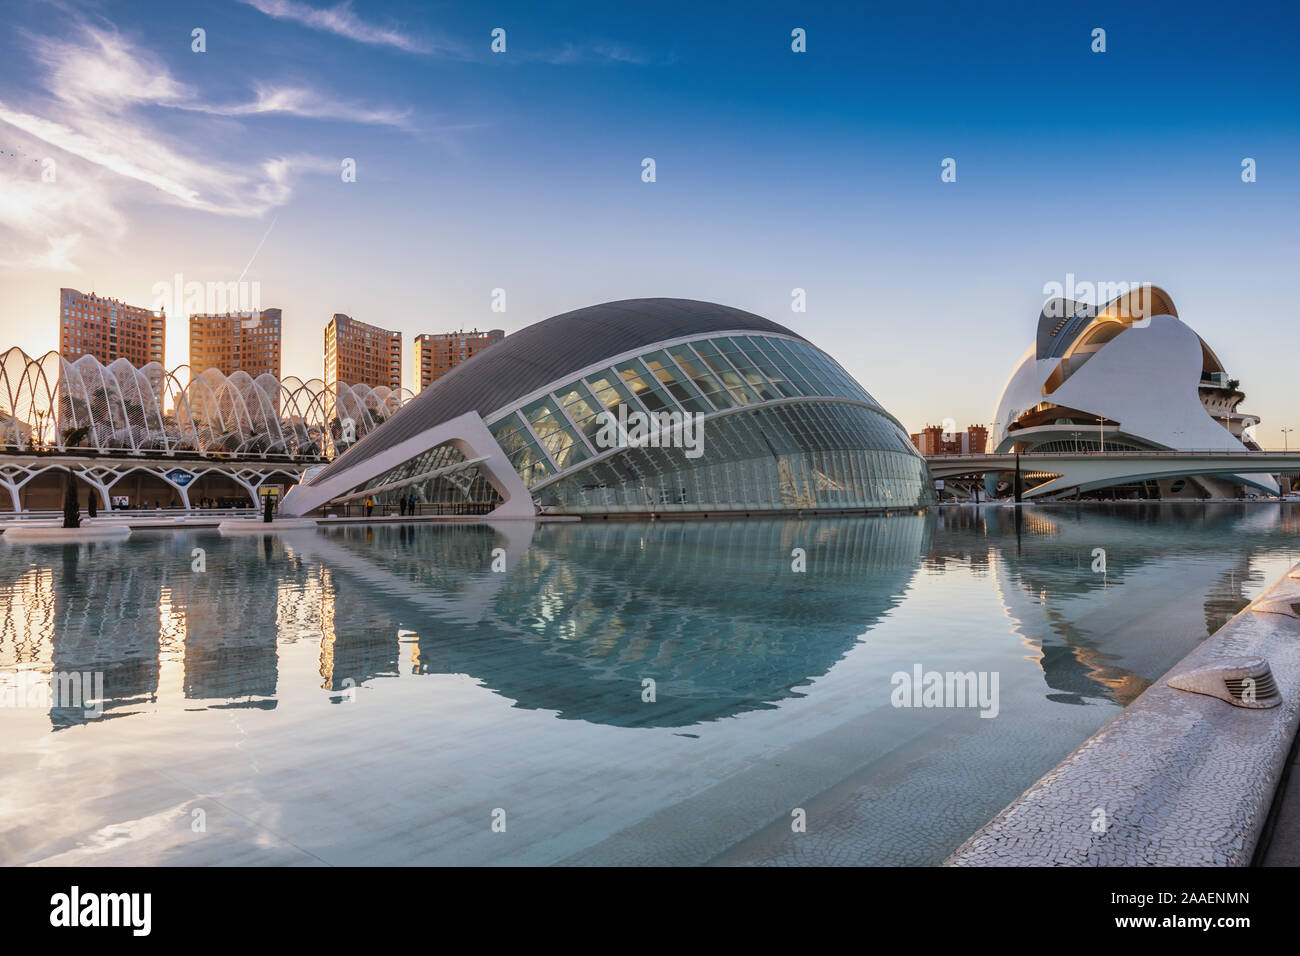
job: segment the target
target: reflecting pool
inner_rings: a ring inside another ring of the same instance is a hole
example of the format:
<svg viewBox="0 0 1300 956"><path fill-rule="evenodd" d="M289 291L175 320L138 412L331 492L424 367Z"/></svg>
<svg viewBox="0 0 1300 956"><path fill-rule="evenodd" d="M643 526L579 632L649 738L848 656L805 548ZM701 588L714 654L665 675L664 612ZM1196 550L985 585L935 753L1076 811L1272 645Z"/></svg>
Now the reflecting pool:
<svg viewBox="0 0 1300 956"><path fill-rule="evenodd" d="M892 518L346 527L222 538L214 531L136 532L125 543L60 546L0 544L0 862L79 864L677 864L936 863L1300 558L1300 510L1277 503L990 506ZM898 707L893 675L921 670L996 675L996 717L973 706Z"/></svg>

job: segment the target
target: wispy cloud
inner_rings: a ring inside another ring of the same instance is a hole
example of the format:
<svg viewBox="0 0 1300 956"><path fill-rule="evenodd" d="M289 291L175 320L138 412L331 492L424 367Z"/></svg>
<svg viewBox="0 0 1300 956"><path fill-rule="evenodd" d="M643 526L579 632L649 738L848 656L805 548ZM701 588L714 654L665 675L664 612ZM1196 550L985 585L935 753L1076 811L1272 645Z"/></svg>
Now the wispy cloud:
<svg viewBox="0 0 1300 956"><path fill-rule="evenodd" d="M246 116L265 114L283 114L307 118L328 119L371 125L386 125L402 128L409 128L410 109L396 110L372 107L339 101L308 87L279 87L259 84L256 89L256 99L251 102L227 106L201 105L187 107L219 115Z"/></svg>
<svg viewBox="0 0 1300 956"><path fill-rule="evenodd" d="M176 79L155 55L136 46L113 29L81 24L68 39L29 37L43 92L19 104L0 98L0 125L7 127L8 162L0 164L0 266L71 269L79 242L121 238L127 225L121 204L138 199L156 199L197 211L222 215L259 216L290 201L296 178L337 168L337 162L308 156L247 157L237 151L193 147L193 139L157 122L158 108L236 118L270 114L406 127L408 112L343 102L304 86L257 85L252 101L227 105L206 103L194 88ZM46 160L58 171L52 183L40 177Z"/></svg>
<svg viewBox="0 0 1300 956"><path fill-rule="evenodd" d="M313 29L326 32L365 44L390 47L413 53L463 55L464 51L460 45L447 40L415 35L393 26L382 26L364 21L354 12L350 2L342 2L330 7L320 8L295 0L239 0L272 18L296 22Z"/></svg>
<svg viewBox="0 0 1300 956"><path fill-rule="evenodd" d="M555 65L569 65L599 63L620 63L634 65L648 65L655 62L655 58L649 53L624 43L602 39L598 39L586 44L565 43L562 47L534 52L524 52L520 54L521 60L533 60Z"/></svg>
<svg viewBox="0 0 1300 956"><path fill-rule="evenodd" d="M653 60L648 54L624 44L612 41L599 41L594 43L592 49L596 56L609 61L640 65L649 64Z"/></svg>

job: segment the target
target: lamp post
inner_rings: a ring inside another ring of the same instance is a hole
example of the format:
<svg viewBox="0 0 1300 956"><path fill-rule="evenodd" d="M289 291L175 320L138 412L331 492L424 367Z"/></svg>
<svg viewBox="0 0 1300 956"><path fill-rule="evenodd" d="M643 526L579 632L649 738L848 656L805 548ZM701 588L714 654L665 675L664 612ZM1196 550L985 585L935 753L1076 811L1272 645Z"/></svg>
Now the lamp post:
<svg viewBox="0 0 1300 956"><path fill-rule="evenodd" d="M1104 454L1104 416L1099 416L1099 453Z"/></svg>
<svg viewBox="0 0 1300 956"><path fill-rule="evenodd" d="M1284 437L1284 452L1289 450L1288 434L1295 430L1293 428L1283 427L1281 431Z"/></svg>

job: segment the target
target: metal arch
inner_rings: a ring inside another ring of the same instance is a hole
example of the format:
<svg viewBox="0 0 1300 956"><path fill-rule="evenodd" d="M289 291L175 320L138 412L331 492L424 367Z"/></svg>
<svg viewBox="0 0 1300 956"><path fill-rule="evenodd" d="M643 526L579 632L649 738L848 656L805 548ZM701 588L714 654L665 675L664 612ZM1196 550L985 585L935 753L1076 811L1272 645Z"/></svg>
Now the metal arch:
<svg viewBox="0 0 1300 956"><path fill-rule="evenodd" d="M242 370L227 376L213 368L197 374L186 364L169 370L155 361L137 369L124 358L105 364L89 353L72 361L54 349L35 359L16 345L0 354L0 446L22 451L35 444L67 454L81 447L98 452L137 453L144 450L162 450L170 456L183 448L205 456L219 452L266 457L273 455L319 461L337 454L327 412L336 405L357 418L363 436L404 406L411 396L410 390L341 383L332 388L316 377L305 381L293 376L280 380L265 374L254 379ZM71 446L65 436L84 427L85 438Z"/></svg>

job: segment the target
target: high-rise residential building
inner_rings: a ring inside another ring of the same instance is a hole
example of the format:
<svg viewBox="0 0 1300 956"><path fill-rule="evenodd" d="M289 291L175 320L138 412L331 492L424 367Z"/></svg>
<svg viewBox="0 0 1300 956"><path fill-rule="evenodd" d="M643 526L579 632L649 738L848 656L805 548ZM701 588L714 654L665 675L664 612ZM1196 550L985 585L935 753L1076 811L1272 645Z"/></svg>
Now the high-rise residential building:
<svg viewBox="0 0 1300 956"><path fill-rule="evenodd" d="M417 393L468 358L505 338L505 332L499 329L482 332L476 329L471 331L460 330L446 333L429 333L418 335L415 340L413 391Z"/></svg>
<svg viewBox="0 0 1300 956"><path fill-rule="evenodd" d="M92 355L105 364L124 357L135 367L140 368L151 362L164 363L166 313L130 305L117 300L82 293L74 289L62 288L60 294L60 323L59 352L71 362L85 355Z"/></svg>
<svg viewBox="0 0 1300 956"><path fill-rule="evenodd" d="M189 316L191 374L197 374L209 368L218 368L225 376L241 369L254 378L266 373L281 378L281 345L282 309L273 308L254 313L199 314Z"/></svg>
<svg viewBox="0 0 1300 956"><path fill-rule="evenodd" d="M344 314L335 313L324 329L324 380L328 386L341 382L351 385L364 384L373 388L384 386L397 391L401 386L401 333L383 329L355 320Z"/></svg>
<svg viewBox="0 0 1300 956"><path fill-rule="evenodd" d="M985 452L988 433L987 427L982 425L971 425L963 432L952 431L946 432L943 425L927 425L922 432L910 435L913 444L923 455L966 454L980 454Z"/></svg>

